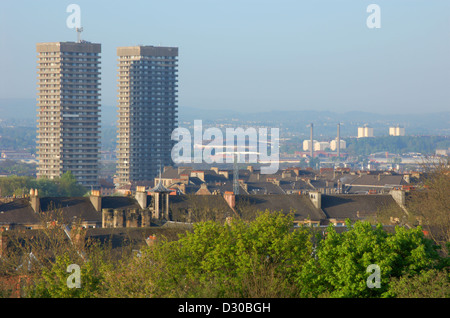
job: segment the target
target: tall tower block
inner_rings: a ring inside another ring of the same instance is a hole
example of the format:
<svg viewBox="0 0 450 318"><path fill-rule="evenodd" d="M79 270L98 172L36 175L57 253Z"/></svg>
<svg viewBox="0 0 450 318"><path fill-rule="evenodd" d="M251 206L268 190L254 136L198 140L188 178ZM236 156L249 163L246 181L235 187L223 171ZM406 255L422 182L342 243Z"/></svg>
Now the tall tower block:
<svg viewBox="0 0 450 318"><path fill-rule="evenodd" d="M38 161L37 174L38 178L46 177L50 179L59 177L67 171L71 171L80 184L89 188L98 188L100 137L100 62L101 44L85 42L78 43L74 42L62 42L40 43L36 45L38 56L37 66L38 70L38 90L37 105L38 109L37 130L37 157Z"/></svg>
<svg viewBox="0 0 450 318"><path fill-rule="evenodd" d="M177 68L178 48L174 47L138 46L117 48L118 62L118 115L117 148L117 162L116 173L119 185L135 181L145 181L152 180L157 176L160 165L166 166L172 165L171 152L174 143L171 139L172 132L177 126Z"/></svg>

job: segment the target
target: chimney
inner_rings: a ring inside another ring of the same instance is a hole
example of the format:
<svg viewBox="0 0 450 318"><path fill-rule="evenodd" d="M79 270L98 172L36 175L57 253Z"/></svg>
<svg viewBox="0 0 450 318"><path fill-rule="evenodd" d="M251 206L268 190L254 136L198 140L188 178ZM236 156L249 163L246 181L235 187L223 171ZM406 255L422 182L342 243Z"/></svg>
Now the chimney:
<svg viewBox="0 0 450 318"><path fill-rule="evenodd" d="M313 135L313 123L311 123L310 126L310 136L311 142L310 147L311 145L310 152L310 157L313 158L314 156L314 152Z"/></svg>
<svg viewBox="0 0 450 318"><path fill-rule="evenodd" d="M90 199L91 203L96 211L99 212L102 210L102 199L100 195L100 191L98 190L92 190L91 192Z"/></svg>
<svg viewBox="0 0 450 318"><path fill-rule="evenodd" d="M36 189L31 189L30 192L30 202L31 206L34 211L34 212L39 213L40 211L40 200L38 196L38 190Z"/></svg>
<svg viewBox="0 0 450 318"><path fill-rule="evenodd" d="M145 190L145 186L137 186L136 189L136 193L135 198L137 201L140 207L143 209L147 208L147 193Z"/></svg>
<svg viewBox="0 0 450 318"><path fill-rule="evenodd" d="M321 209L321 193L319 192L309 192L309 197L311 201L315 207L315 208L320 209Z"/></svg>
<svg viewBox="0 0 450 318"><path fill-rule="evenodd" d="M228 204L233 210L235 206L235 196L233 192L231 191L226 191L224 194L224 198Z"/></svg>
<svg viewBox="0 0 450 318"><path fill-rule="evenodd" d="M337 128L337 157L340 158L340 123L338 123Z"/></svg>

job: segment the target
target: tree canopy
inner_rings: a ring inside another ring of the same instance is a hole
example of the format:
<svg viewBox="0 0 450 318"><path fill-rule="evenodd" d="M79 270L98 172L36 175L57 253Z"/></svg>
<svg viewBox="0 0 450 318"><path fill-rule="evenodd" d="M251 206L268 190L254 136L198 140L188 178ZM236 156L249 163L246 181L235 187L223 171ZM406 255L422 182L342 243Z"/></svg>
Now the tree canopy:
<svg viewBox="0 0 450 318"><path fill-rule="evenodd" d="M28 292L28 297L203 297L226 298L347 297L357 298L382 297L450 297L448 262L437 253L433 242L425 237L420 227L408 229L403 227L397 227L394 232L388 232L380 225L374 226L367 222L347 223L347 227L342 232L331 226L327 228L324 235L320 229L305 227L293 228L292 215L266 211L252 221L234 220L224 223L209 221L196 223L193 229L171 240L158 236L153 244L141 248L138 252L116 261L111 260L106 249L101 249L101 257L85 247L87 259L82 261L78 254L65 252L54 259L35 279ZM67 285L68 273L64 271L67 265L74 263L80 265L82 290L68 290ZM379 267L380 286L368 286L371 273L367 269L373 264Z"/></svg>
<svg viewBox="0 0 450 318"><path fill-rule="evenodd" d="M0 178L0 187L2 196L22 196L28 194L30 189L38 189L38 192L41 197L77 197L85 195L89 190L77 183L76 179L72 173L68 171L59 178L51 179L42 178L38 179L27 176L18 176L14 175L2 178Z"/></svg>

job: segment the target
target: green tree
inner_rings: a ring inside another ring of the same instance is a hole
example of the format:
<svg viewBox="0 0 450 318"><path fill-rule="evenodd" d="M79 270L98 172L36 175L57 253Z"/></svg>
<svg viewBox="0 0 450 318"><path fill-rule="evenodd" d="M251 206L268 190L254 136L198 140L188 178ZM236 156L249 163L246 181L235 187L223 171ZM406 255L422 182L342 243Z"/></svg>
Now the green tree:
<svg viewBox="0 0 450 318"><path fill-rule="evenodd" d="M418 274L423 270L438 265L439 257L431 240L425 238L421 228L407 229L400 227L396 228L395 234L389 234L379 225L372 227L370 223L359 221L353 224L348 223L346 231L338 234L333 226L328 227L326 237L319 242L315 257L311 259L299 274L298 283L303 287L302 295L308 297L375 297L388 296L390 278ZM381 288L368 288L366 283L370 274L365 271L370 264L376 264L380 267Z"/></svg>
<svg viewBox="0 0 450 318"><path fill-rule="evenodd" d="M250 222L235 220L226 224L211 221L196 223L192 232L188 232L175 241L169 241L162 239L158 243L143 250L139 257L135 257L129 264L122 264L117 273L108 273L104 288L108 295L124 295L136 297L287 297L297 295L295 280L296 274L311 255L310 233L305 229L292 230L293 215L265 212Z"/></svg>
<svg viewBox="0 0 450 318"><path fill-rule="evenodd" d="M406 275L397 278L393 278L390 283L390 288L388 295L392 297L403 298L450 298L450 273L448 269L443 270L431 269L429 270L424 270L415 275Z"/></svg>
<svg viewBox="0 0 450 318"><path fill-rule="evenodd" d="M58 196L65 197L79 197L84 195L87 191L87 189L78 183L71 171L69 171L63 174L62 174L60 178L56 181L58 185Z"/></svg>
<svg viewBox="0 0 450 318"><path fill-rule="evenodd" d="M57 185L54 180L51 180L46 178L42 178L40 179L34 180L32 183L32 188L37 189L40 197L49 197L56 196L57 192Z"/></svg>
<svg viewBox="0 0 450 318"><path fill-rule="evenodd" d="M44 268L40 277L34 281L34 284L28 287L27 296L33 298L84 298L95 297L101 280L94 270L92 262L86 262L80 259L74 260L67 254L56 256L56 260L51 268L51 269ZM80 280L81 284L80 288L74 287L70 288L68 284L68 280L71 274L67 270L69 265L80 263Z"/></svg>
<svg viewBox="0 0 450 318"><path fill-rule="evenodd" d="M437 163L424 163L422 167L425 173L424 182L424 189L417 191L412 191L407 202L407 208L411 215L417 218L420 223L436 243L441 246L443 255L448 256L450 244L450 178L450 161L443 160Z"/></svg>

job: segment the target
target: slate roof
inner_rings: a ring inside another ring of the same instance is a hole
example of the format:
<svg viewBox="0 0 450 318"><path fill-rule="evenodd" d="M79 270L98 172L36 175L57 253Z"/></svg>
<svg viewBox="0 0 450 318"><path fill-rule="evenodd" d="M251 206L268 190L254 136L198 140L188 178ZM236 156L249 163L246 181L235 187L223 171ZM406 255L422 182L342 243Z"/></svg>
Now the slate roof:
<svg viewBox="0 0 450 318"><path fill-rule="evenodd" d="M0 203L0 226L3 224L12 224L10 223L19 224L35 224L39 223L40 219L38 214L33 211L28 200L24 199L15 199L14 201L7 203Z"/></svg>
<svg viewBox="0 0 450 318"><path fill-rule="evenodd" d="M47 213L61 211L61 216L64 221L72 221L79 218L85 222L96 223L102 223L102 217L101 212L97 212L91 202L89 197L75 197L71 198L63 197L45 197L39 199L41 212ZM7 203L0 204L0 224L8 224L25 225L40 224L41 220L40 214L35 212L27 199L15 199L14 201ZM111 196L109 197L102 197L102 208L113 209L139 209L140 207L136 200L130 197Z"/></svg>
<svg viewBox="0 0 450 318"><path fill-rule="evenodd" d="M235 215L235 213L226 202L222 195L178 195L169 197L169 209L173 220L180 221L189 221L187 217L190 210L194 214L208 214L213 217L220 220L224 220L226 217Z"/></svg>
<svg viewBox="0 0 450 318"><path fill-rule="evenodd" d="M285 194L285 193L281 187L271 182L267 182L263 181L264 182L249 182L248 185L248 192L250 195L255 194Z"/></svg>
<svg viewBox="0 0 450 318"><path fill-rule="evenodd" d="M267 210L272 211L281 211L285 213L293 212L294 214L295 220L303 220L308 218L317 221L325 219L325 215L321 210L314 207L308 196L302 195L283 195L240 195L236 197L236 211L243 213L254 213L258 211L263 212Z"/></svg>
<svg viewBox="0 0 450 318"><path fill-rule="evenodd" d="M322 195L322 200L321 207L328 218L332 218L343 219L348 218L353 219L357 219L373 215L380 209L391 205L396 206L400 209L391 195L354 195L348 194L346 195ZM360 216L356 216L358 211Z"/></svg>
<svg viewBox="0 0 450 318"><path fill-rule="evenodd" d="M40 199L41 212L45 212L54 211L60 209L62 210L62 216L64 220L71 221L76 218L91 222L100 222L101 224L102 219L101 212L97 212L93 206L91 202L89 197L75 197L71 198L63 197L45 197Z"/></svg>
<svg viewBox="0 0 450 318"><path fill-rule="evenodd" d="M172 191L168 189L161 183L163 182L158 182L158 184L156 186L149 190L150 192L157 193L169 193Z"/></svg>
<svg viewBox="0 0 450 318"><path fill-rule="evenodd" d="M353 186L357 185L366 186L375 186L396 185L402 185L407 184L404 180L402 175L384 175L382 174L378 175L368 174L366 175L356 176L349 182L347 182Z"/></svg>
<svg viewBox="0 0 450 318"><path fill-rule="evenodd" d="M138 203L135 199L131 197L113 196L109 196L105 197L102 197L102 209L136 209L140 208L139 204Z"/></svg>

